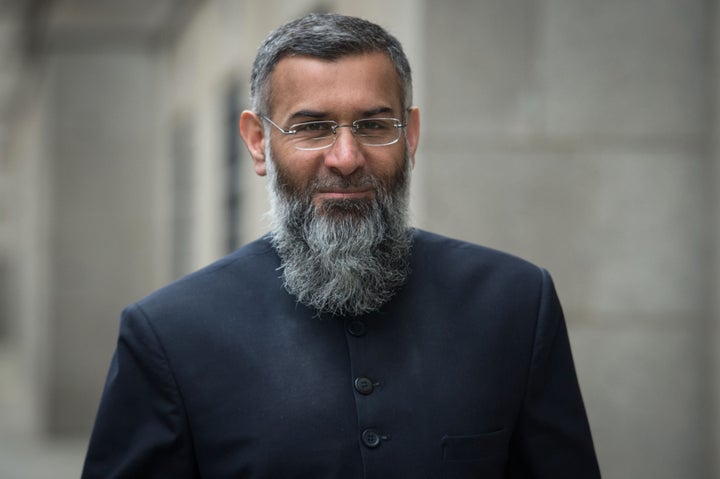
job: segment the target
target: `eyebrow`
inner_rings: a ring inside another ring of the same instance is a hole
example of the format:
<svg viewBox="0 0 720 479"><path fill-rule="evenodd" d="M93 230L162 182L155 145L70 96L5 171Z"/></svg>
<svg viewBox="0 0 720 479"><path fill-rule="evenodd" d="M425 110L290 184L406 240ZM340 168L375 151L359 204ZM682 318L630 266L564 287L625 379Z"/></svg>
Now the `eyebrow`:
<svg viewBox="0 0 720 479"><path fill-rule="evenodd" d="M381 107L379 107L369 110L365 111L362 113L363 117L370 117L375 116L379 114L392 113L392 108L385 106Z"/></svg>
<svg viewBox="0 0 720 479"><path fill-rule="evenodd" d="M292 114L288 119L290 121L295 120L299 118L305 118L322 119L327 117L327 114L323 112L310 110L301 110Z"/></svg>

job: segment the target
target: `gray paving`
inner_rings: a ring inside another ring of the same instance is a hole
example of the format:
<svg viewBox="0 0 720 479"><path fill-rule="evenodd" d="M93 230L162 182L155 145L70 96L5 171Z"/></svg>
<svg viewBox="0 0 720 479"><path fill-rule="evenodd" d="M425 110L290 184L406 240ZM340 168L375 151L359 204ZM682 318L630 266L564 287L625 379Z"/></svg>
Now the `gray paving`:
<svg viewBox="0 0 720 479"><path fill-rule="evenodd" d="M88 438L51 438L38 432L33 421L33 399L27 384L26 375L22 374L18 355L12 346L0 343L0 479L70 479L79 477Z"/></svg>

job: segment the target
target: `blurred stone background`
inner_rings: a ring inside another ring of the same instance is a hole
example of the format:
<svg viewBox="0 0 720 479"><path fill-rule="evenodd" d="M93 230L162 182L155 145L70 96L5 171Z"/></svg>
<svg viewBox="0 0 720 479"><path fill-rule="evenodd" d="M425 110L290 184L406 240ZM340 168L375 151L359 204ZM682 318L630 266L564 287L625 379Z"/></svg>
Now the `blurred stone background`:
<svg viewBox="0 0 720 479"><path fill-rule="evenodd" d="M264 233L264 180L256 177L234 127L238 112L247 106L247 80L257 45L277 24L311 11L332 11L363 16L384 25L402 41L415 69L416 103L422 109L423 130L414 178L413 211L415 225L515 253L551 270L567 315L577 366L604 476L609 479L719 478L720 306L718 295L720 231L719 22L717 0L367 0L362 2L290 0L0 0L0 478L77 478L116 336L119 313L124 305Z"/></svg>

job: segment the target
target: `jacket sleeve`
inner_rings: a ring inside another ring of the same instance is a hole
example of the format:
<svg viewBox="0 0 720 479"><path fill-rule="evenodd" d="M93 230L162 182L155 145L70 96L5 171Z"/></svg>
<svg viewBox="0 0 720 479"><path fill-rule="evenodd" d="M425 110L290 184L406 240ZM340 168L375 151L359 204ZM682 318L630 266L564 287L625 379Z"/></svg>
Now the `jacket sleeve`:
<svg viewBox="0 0 720 479"><path fill-rule="evenodd" d="M524 402L512 440L509 478L562 479L578 478L589 479L599 478L600 474L587 418L576 375L563 313L548 271L542 270L542 284L530 371Z"/></svg>
<svg viewBox="0 0 720 479"><path fill-rule="evenodd" d="M126 308L121 318L118 344L111 362L90 442L82 475L82 479L140 478L174 478L179 479L199 477L182 399L163 348L150 323L138 306Z"/></svg>

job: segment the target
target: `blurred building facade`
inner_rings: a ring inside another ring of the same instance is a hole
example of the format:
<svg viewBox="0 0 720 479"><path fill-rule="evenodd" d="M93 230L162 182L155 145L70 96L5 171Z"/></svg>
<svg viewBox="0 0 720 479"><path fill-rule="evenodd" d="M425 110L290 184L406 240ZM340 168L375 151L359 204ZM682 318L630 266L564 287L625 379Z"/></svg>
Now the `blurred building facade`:
<svg viewBox="0 0 720 479"><path fill-rule="evenodd" d="M249 71L258 44L277 24L312 11L334 11L366 17L385 26L403 42L415 71L415 103L422 109L422 136L413 183L413 218L417 226L506 250L542 265L553 273L568 321L576 362L605 478L720 478L718 456L720 377L719 277L720 95L720 28L716 0L413 0L352 2L347 0L82 0L26 1L0 0L0 348L0 375L5 371L5 401L22 402L22 416L2 419L41 438L88 437L116 337L119 312L128 303L264 233L265 180L256 177L236 131L237 113L247 107Z"/></svg>

